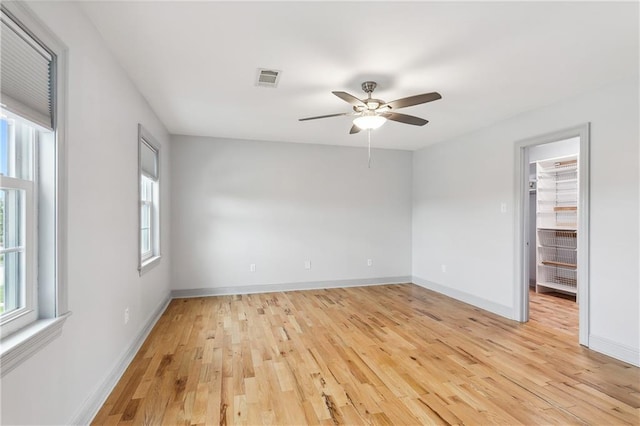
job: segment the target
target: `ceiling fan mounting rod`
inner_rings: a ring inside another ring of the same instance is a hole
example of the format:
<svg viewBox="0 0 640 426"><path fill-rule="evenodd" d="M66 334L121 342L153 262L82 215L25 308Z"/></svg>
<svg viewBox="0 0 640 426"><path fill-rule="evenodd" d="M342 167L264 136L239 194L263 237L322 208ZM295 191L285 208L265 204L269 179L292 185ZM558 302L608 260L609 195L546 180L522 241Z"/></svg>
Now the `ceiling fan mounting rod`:
<svg viewBox="0 0 640 426"><path fill-rule="evenodd" d="M371 94L375 89L377 87L377 83L372 81L364 81L361 86L363 91L368 94L368 98L370 99L371 98Z"/></svg>

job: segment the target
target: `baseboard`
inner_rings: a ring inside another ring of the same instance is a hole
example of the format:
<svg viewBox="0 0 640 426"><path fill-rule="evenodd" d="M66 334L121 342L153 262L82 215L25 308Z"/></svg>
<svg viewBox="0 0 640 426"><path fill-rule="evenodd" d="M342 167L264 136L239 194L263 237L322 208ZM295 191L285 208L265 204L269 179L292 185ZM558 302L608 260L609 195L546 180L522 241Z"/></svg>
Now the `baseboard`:
<svg viewBox="0 0 640 426"><path fill-rule="evenodd" d="M101 382L101 384L92 392L72 418L69 424L74 425L89 425L108 397L122 376L160 317L166 309L171 299L169 293L148 318L143 327L113 367Z"/></svg>
<svg viewBox="0 0 640 426"><path fill-rule="evenodd" d="M264 293L287 291L324 289L391 284L406 283L411 282L411 276L369 278L344 280L302 282L256 285L225 287L217 287L193 289L181 290L173 290L171 293L172 298L184 298L214 296L245 294Z"/></svg>
<svg viewBox="0 0 640 426"><path fill-rule="evenodd" d="M589 349L593 350L612 357L638 367L640 367L640 351L636 348L630 347L610 340L605 338L593 335L589 335Z"/></svg>
<svg viewBox="0 0 640 426"><path fill-rule="evenodd" d="M415 284L428 289L482 309L512 320L513 308L506 306L478 297L474 295L434 283L419 277L413 276L411 281Z"/></svg>

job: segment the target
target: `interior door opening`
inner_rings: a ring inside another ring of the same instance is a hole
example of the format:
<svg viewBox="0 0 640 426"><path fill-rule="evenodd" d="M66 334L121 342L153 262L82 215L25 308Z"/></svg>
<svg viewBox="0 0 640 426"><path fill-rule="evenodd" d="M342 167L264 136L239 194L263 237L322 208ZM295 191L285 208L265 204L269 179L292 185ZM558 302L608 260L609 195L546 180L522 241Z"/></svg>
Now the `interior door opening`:
<svg viewBox="0 0 640 426"><path fill-rule="evenodd" d="M578 164L580 145L578 136L569 139L527 147L529 166L529 196L528 211L529 224L528 228L529 296L529 319L545 327L558 330L578 341L578 318L579 310L577 270L578 270L577 233L579 195L578 176L580 171Z"/></svg>
<svg viewBox="0 0 640 426"><path fill-rule="evenodd" d="M567 327L567 332L576 335L580 344L588 346L589 326L589 283L588 266L589 174L589 123L584 125L516 143L516 253L515 308L514 317L523 323L531 319L554 328Z"/></svg>

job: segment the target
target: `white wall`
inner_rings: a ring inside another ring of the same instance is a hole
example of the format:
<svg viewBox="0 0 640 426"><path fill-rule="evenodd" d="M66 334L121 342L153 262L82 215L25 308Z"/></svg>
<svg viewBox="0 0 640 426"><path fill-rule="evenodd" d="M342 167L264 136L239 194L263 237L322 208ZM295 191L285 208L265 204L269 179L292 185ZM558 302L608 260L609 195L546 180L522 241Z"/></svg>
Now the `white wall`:
<svg viewBox="0 0 640 426"><path fill-rule="evenodd" d="M68 424L85 406L87 399L93 396L153 313L169 295L169 196L168 185L163 186L162 199L163 260L157 267L140 279L137 270L138 183L137 172L137 122L143 123L162 145L163 161L160 180L168 183L168 157L170 146L168 133L106 49L92 26L74 4L58 2L31 3L32 11L67 45L69 54L68 103L68 276L69 308L73 313L66 323L60 337L2 378L1 424ZM127 326L123 324L124 307L130 307L131 319Z"/></svg>
<svg viewBox="0 0 640 426"><path fill-rule="evenodd" d="M575 137L557 142L553 142L535 146L529 148L529 160L531 164L538 161L545 160L579 154L579 149L580 137ZM535 178L535 171L534 176Z"/></svg>
<svg viewBox="0 0 640 426"><path fill-rule="evenodd" d="M608 86L563 102L530 112L462 137L414 152L413 274L416 281L436 287L504 314L514 311L514 262L515 220L513 208L515 202L514 145L516 141L591 122L590 297L590 344L597 349L620 355L637 362L640 349L639 240L639 86L637 78ZM507 202L508 213L500 213L500 202ZM441 273L440 264L447 264L448 273Z"/></svg>
<svg viewBox="0 0 640 426"><path fill-rule="evenodd" d="M187 137L174 137L172 143L172 195L174 206L172 221L172 281L174 289L209 289L209 293L247 290L247 286L300 283L320 283L330 285L332 281L351 280L361 282L392 277L411 277L411 151L372 150L372 167L367 169L367 149L332 146ZM305 260L311 260L311 270L304 269ZM251 263L256 264L256 272L249 271ZM373 267L367 267L367 259L373 259Z"/></svg>

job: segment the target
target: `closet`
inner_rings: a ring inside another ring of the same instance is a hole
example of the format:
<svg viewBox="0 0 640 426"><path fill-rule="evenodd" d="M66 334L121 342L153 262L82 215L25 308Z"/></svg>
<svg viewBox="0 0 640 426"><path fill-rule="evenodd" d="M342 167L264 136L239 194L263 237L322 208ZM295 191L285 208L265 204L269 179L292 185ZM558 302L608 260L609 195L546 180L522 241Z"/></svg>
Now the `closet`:
<svg viewBox="0 0 640 426"><path fill-rule="evenodd" d="M535 288L536 292L547 292L552 291L577 295L577 243L578 233L577 229L578 207L578 159L576 155L562 157L536 161L536 271Z"/></svg>
<svg viewBox="0 0 640 426"><path fill-rule="evenodd" d="M533 146L528 149L530 167L529 172L528 234L530 238L529 263L529 282L530 290L540 293L560 293L577 298L578 288L578 266L577 244L579 236L577 228L579 213L579 188L578 179L580 175L579 165L580 143L579 136L567 139Z"/></svg>

